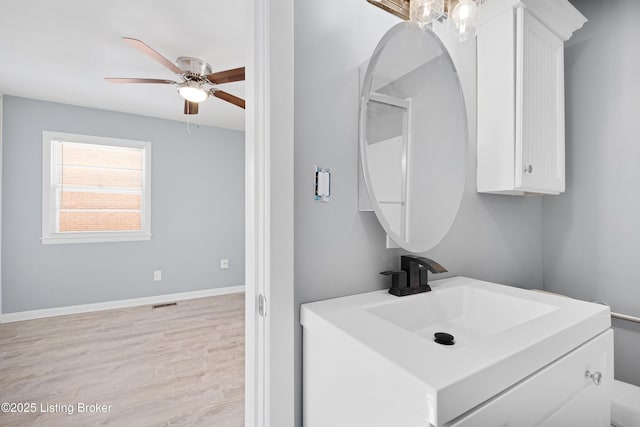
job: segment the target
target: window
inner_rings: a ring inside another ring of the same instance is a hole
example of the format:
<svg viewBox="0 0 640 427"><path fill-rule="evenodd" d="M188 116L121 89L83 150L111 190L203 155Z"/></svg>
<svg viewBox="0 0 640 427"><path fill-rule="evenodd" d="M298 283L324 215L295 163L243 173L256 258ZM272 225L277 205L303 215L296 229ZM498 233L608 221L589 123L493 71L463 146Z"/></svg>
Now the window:
<svg viewBox="0 0 640 427"><path fill-rule="evenodd" d="M148 142L69 134L45 131L43 135L43 195L42 240L43 244L145 240L150 240L150 164L151 148Z"/></svg>

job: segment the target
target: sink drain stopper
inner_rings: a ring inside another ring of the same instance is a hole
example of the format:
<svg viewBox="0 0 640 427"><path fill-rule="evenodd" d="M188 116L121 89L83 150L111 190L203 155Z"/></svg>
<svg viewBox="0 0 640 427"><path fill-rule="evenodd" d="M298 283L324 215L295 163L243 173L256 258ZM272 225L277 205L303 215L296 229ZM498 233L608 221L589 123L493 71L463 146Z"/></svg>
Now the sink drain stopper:
<svg viewBox="0 0 640 427"><path fill-rule="evenodd" d="M439 344L446 345L454 345L454 336L448 333L442 332L438 332L434 334L435 339L434 341Z"/></svg>

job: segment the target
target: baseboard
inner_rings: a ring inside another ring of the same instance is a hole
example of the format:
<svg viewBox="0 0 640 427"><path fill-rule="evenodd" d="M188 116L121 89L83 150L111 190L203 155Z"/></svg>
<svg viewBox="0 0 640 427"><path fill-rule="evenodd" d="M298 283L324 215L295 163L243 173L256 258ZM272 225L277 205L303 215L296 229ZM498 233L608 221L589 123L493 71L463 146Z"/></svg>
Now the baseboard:
<svg viewBox="0 0 640 427"><path fill-rule="evenodd" d="M130 299L70 306L10 313L0 314L0 323L6 323L66 315L131 307L165 303L183 300L200 298L235 293L245 292L245 286L233 286L229 287L217 288L186 292L145 297Z"/></svg>

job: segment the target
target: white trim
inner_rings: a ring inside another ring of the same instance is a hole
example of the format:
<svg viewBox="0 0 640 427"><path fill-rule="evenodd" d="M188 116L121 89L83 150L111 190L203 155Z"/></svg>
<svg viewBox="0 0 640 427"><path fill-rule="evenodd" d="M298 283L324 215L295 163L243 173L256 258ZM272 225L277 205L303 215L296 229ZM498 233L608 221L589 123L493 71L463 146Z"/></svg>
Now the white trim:
<svg viewBox="0 0 640 427"><path fill-rule="evenodd" d="M84 243L94 243L101 242L105 243L114 242L137 241L146 241L151 240L151 234L146 234L134 232L129 234L124 232L120 233L111 232L107 235L101 235L98 233L74 233L70 235L63 233L51 233L49 237L41 237L41 244L61 244Z"/></svg>
<svg viewBox="0 0 640 427"><path fill-rule="evenodd" d="M0 320L2 316L2 250L1 252L2 244L2 202L3 198L2 191L2 184L3 162L3 96L4 95L0 94Z"/></svg>
<svg viewBox="0 0 640 427"><path fill-rule="evenodd" d="M131 307L165 303L214 296L236 293L240 293L245 291L245 286L231 286L229 287L217 288L186 292L145 297L130 299L70 306L10 313L0 315L0 323L6 323L74 314L100 311Z"/></svg>
<svg viewBox="0 0 640 427"><path fill-rule="evenodd" d="M572 34L583 26L588 21L568 0L492 0L484 3L481 7L479 15L479 26L481 32L481 27L489 21L500 15L506 10L519 7L525 7L539 20L564 42L571 38Z"/></svg>
<svg viewBox="0 0 640 427"><path fill-rule="evenodd" d="M65 133L49 131L43 131L42 136L42 233L41 244L97 243L102 242L146 241L151 239L151 142L134 140ZM52 144L55 141L94 145L99 145L125 149L135 149L142 150L143 173L142 180L143 180L141 193L143 198L142 203L142 230L121 232L115 231L91 232L70 232L60 233L56 232L56 220L52 212L56 212L57 208L52 175Z"/></svg>
<svg viewBox="0 0 640 427"><path fill-rule="evenodd" d="M295 423L296 404L295 389L295 356L294 333L298 327L295 323L294 282L294 218L293 214L294 182L293 155L294 83L293 42L294 0L246 0L247 22L246 92L247 96L246 129L246 277L247 292L246 319L246 338L245 425L253 427L293 427ZM258 317L256 303L260 295L266 296L266 317Z"/></svg>
<svg viewBox="0 0 640 427"><path fill-rule="evenodd" d="M245 318L245 426L258 427L265 427L264 404L264 322L259 316L257 310L258 295L263 291L263 265L261 260L259 239L261 235L260 228L264 211L258 198L261 194L258 188L262 174L260 170L260 159L263 155L260 140L262 133L263 107L258 105L259 97L257 96L264 86L265 77L259 67L264 60L260 55L264 55L261 40L264 34L265 6L261 0L245 0L247 45L246 58L246 84L245 155L245 279L246 287Z"/></svg>

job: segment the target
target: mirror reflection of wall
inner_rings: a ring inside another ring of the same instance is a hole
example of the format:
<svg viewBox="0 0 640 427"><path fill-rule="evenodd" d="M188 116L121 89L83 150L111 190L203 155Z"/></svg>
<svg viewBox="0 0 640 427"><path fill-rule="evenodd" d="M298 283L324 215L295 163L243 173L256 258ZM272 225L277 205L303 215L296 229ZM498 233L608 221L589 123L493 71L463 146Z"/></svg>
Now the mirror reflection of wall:
<svg viewBox="0 0 640 427"><path fill-rule="evenodd" d="M372 187L381 210L388 222L391 230L404 238L407 234L406 225L406 207L407 167L408 136L409 102L389 97L371 95L367 108L367 127L368 143L367 152L371 182Z"/></svg>

